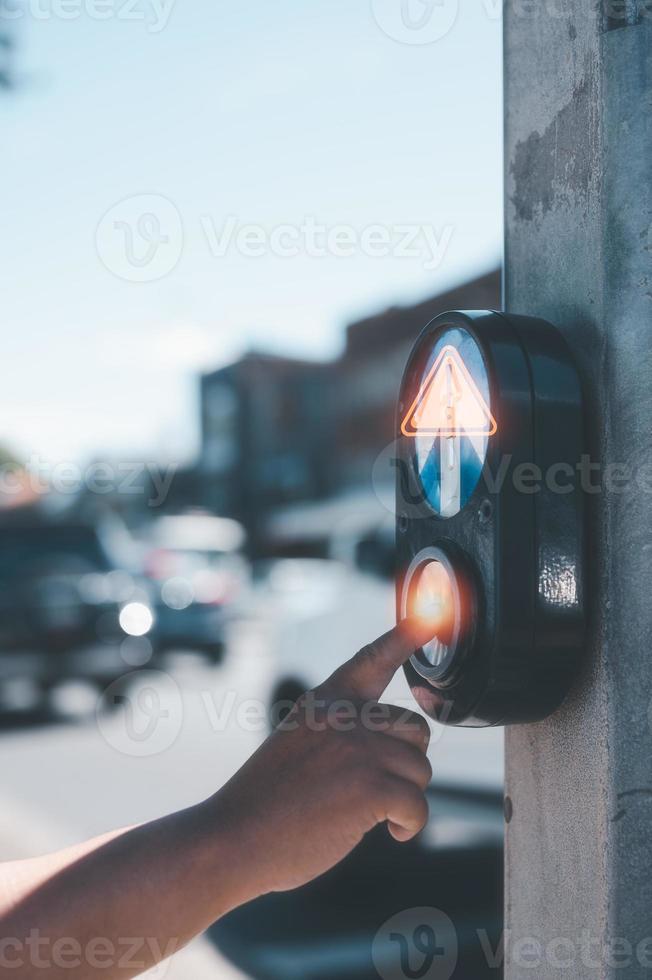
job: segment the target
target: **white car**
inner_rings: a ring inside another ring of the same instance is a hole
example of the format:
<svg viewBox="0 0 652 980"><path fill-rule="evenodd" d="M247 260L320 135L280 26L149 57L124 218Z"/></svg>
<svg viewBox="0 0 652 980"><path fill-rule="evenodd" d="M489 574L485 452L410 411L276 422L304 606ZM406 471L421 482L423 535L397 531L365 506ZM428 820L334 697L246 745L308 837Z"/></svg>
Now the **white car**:
<svg viewBox="0 0 652 980"><path fill-rule="evenodd" d="M156 603L153 636L157 649L161 651L188 649L204 652L217 661L221 659L225 621L248 585L248 564L241 551L244 541L244 531L238 522L201 513L162 516L148 525L143 538L145 571L153 585Z"/></svg>

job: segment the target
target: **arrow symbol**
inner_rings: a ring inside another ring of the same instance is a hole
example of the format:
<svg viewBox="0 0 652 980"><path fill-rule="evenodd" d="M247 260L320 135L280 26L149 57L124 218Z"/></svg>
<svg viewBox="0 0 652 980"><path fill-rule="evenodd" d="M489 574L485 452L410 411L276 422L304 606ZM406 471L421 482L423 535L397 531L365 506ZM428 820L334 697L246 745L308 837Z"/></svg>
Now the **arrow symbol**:
<svg viewBox="0 0 652 980"><path fill-rule="evenodd" d="M442 350L424 380L417 395L405 416L401 426L402 434L411 437L430 435L437 436L453 434L479 435L492 436L498 429L486 402L456 348L447 345Z"/></svg>
<svg viewBox="0 0 652 980"><path fill-rule="evenodd" d="M444 394L445 406L445 418L450 431L442 440L441 483L441 493L440 510L443 517L451 516L459 512L461 505L461 461L459 432L457 422L456 404L462 397L462 393L455 376L452 360L447 359L443 362L445 366L446 385Z"/></svg>
<svg viewBox="0 0 652 980"><path fill-rule="evenodd" d="M485 400L456 348L448 345L443 348L423 382L401 425L401 432L407 437L430 436L441 439L441 491L440 514L445 517L458 513L461 506L461 438L466 435L475 445L477 436L492 436L497 430L497 426Z"/></svg>

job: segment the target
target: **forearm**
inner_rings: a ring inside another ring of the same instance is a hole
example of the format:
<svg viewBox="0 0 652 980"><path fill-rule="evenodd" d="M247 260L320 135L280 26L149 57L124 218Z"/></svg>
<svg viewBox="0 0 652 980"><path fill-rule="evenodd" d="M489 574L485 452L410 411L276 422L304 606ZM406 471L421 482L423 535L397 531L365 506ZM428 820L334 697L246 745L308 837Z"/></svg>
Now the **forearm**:
<svg viewBox="0 0 652 980"><path fill-rule="evenodd" d="M76 848L43 858L0 867L0 965L11 968L15 978L34 977L35 966L48 964L49 978L101 977L127 980L177 950L227 911L251 897L235 844L222 824L214 800L128 831L119 831Z"/></svg>
<svg viewBox="0 0 652 980"><path fill-rule="evenodd" d="M4 922L7 915L22 900L53 876L92 852L133 828L125 827L99 836L58 851L33 858L0 863L0 922Z"/></svg>

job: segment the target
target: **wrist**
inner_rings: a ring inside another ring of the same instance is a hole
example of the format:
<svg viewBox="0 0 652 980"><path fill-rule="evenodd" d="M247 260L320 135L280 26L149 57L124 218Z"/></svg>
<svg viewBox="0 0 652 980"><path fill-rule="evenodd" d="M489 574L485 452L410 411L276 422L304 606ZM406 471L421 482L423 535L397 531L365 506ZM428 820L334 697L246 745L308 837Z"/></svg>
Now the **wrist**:
<svg viewBox="0 0 652 980"><path fill-rule="evenodd" d="M231 814L227 802L219 792L197 806L200 831L202 861L216 888L214 899L217 910L216 919L230 911L256 898L270 890L263 880L261 864L256 855L256 836L247 818L240 815Z"/></svg>

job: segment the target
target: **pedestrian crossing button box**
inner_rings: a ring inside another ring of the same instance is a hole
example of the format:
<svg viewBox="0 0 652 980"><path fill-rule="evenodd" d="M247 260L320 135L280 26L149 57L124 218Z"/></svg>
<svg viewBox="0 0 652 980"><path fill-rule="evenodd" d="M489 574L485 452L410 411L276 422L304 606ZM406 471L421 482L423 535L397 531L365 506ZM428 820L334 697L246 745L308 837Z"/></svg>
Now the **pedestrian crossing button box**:
<svg viewBox="0 0 652 980"><path fill-rule="evenodd" d="M584 438L581 385L566 341L552 325L537 318L486 311L444 313L426 326L410 354L400 389L397 423L397 611L399 618L414 614L431 623L435 638L411 658L405 669L416 700L427 714L446 724L482 726L532 722L546 717L562 703L576 675L584 643L584 517L580 477Z"/></svg>

